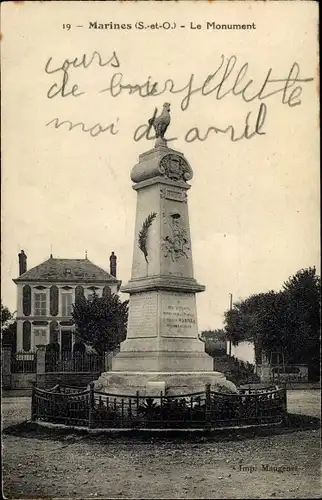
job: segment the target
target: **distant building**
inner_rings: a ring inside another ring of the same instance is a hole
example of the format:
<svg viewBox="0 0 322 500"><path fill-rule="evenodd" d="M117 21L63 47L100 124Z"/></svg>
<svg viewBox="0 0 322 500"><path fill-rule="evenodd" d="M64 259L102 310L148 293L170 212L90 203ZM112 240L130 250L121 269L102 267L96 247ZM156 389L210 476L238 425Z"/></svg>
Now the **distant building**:
<svg viewBox="0 0 322 500"><path fill-rule="evenodd" d="M46 261L27 271L27 257L23 250L19 254L19 277L13 280L17 287L17 351L33 351L39 345L46 345L50 342L58 342L62 351L71 352L75 342L74 325L71 317L72 305L78 297L83 296L88 298L95 293L99 296L109 293L118 293L122 282L116 278L116 256L113 251L110 257L110 274L87 259L59 259L52 256Z"/></svg>

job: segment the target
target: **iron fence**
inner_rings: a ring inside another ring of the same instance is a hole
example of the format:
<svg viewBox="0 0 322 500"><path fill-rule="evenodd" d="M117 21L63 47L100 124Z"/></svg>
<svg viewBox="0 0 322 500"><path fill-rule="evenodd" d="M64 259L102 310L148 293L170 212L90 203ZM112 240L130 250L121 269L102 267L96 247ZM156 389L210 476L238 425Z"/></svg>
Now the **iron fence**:
<svg viewBox="0 0 322 500"><path fill-rule="evenodd" d="M69 392L67 387L55 386L50 392L34 387L32 395L32 420L63 424L71 426L85 426L90 428L163 429L187 429L191 428L200 429L214 429L223 427L276 424L281 424L286 414L286 388L277 388L264 392L257 392L253 390L244 390L237 394L224 394L211 391L209 385L205 386L205 391L181 396L166 396L161 393L157 396L142 396L137 392L135 396L115 395L94 391L94 387L92 383L88 389L76 392Z"/></svg>
<svg viewBox="0 0 322 500"><path fill-rule="evenodd" d="M23 352L13 352L11 355L11 373L36 373L36 366L37 362L36 359L36 352L27 352L21 351Z"/></svg>
<svg viewBox="0 0 322 500"><path fill-rule="evenodd" d="M94 353L53 353L49 352L51 353L46 353L46 360L45 364L46 368L46 372L99 372L103 371L104 367L104 357Z"/></svg>
<svg viewBox="0 0 322 500"><path fill-rule="evenodd" d="M276 372L278 373L272 373L270 377L270 381L277 383L286 383L295 382L300 383L309 381L308 380L308 376L304 374L300 373L286 373L280 372L282 373Z"/></svg>

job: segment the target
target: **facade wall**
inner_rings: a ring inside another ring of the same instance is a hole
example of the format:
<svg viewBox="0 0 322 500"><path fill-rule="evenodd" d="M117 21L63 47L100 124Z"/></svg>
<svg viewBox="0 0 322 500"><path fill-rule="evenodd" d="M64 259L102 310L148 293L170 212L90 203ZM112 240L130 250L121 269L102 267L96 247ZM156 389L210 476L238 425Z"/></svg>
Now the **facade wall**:
<svg viewBox="0 0 322 500"><path fill-rule="evenodd" d="M111 293L118 293L118 287L117 283L80 283L70 284L66 282L61 283L51 282L45 283L28 283L31 289L31 307L29 315L24 315L23 300L23 288L26 283L21 283L17 284L17 351L35 351L38 345L47 345L50 341L50 325L52 321L56 321L59 332L57 341L61 344L62 331L70 331L73 327L72 323L68 325L62 324L71 320L71 316L66 310L66 302L69 300L71 304L75 304L75 290L78 285L82 286L84 290L84 295L87 299L94 291L90 288L95 286L95 292L101 297L105 286L107 285L111 288ZM50 292L51 286L56 286L58 290L58 308L57 315L51 315L50 298ZM24 327L24 322L30 322L31 333L30 344L30 349L24 349ZM44 311L36 310L36 294L43 294L46 298L46 307ZM70 299L64 299L64 294L70 294ZM72 346L75 341L74 334L72 334Z"/></svg>

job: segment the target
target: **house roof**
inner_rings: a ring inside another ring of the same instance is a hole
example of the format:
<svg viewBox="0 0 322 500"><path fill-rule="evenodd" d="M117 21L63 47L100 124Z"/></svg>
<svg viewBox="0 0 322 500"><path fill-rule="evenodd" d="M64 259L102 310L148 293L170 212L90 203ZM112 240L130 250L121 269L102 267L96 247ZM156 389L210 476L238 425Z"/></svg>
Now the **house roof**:
<svg viewBox="0 0 322 500"><path fill-rule="evenodd" d="M35 282L45 281L66 282L118 282L116 278L103 269L96 265L86 258L84 259L60 259L51 257L49 259L27 271L17 278L13 280L15 283L28 281Z"/></svg>

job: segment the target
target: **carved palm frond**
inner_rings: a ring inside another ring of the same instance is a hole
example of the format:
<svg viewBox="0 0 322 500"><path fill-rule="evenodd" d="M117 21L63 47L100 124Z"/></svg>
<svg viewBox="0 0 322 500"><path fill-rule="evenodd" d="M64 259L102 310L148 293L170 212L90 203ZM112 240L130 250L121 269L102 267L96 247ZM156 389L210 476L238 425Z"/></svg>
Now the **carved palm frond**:
<svg viewBox="0 0 322 500"><path fill-rule="evenodd" d="M143 253L146 261L148 263L147 255L148 257L147 248L147 241L148 231L153 221L156 217L158 213L152 212L147 217L144 221L142 225L142 227L138 235L138 245L140 249Z"/></svg>

